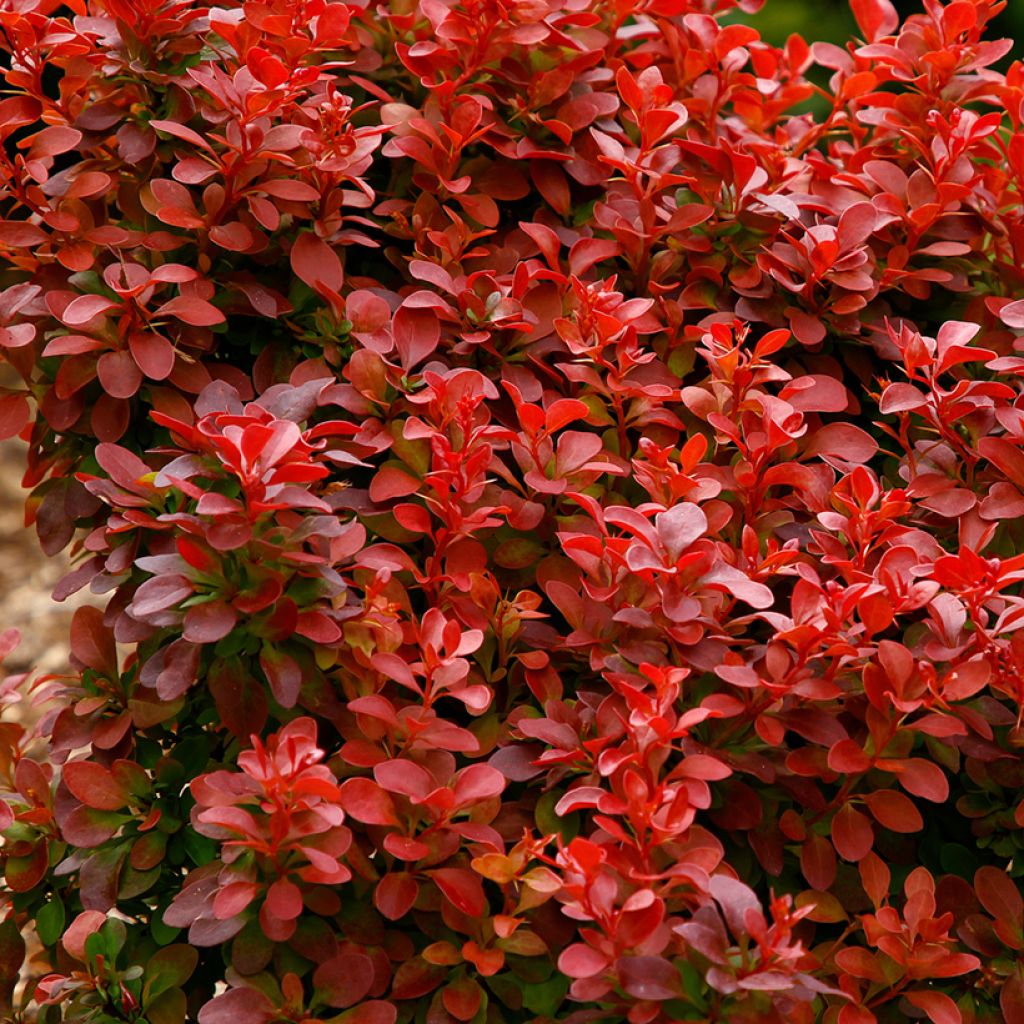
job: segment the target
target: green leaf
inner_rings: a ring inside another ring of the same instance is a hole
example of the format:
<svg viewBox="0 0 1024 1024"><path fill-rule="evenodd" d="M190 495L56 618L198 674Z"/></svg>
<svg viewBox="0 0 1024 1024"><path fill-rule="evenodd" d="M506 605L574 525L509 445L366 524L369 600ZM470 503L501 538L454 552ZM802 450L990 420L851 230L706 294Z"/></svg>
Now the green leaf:
<svg viewBox="0 0 1024 1024"><path fill-rule="evenodd" d="M46 946L54 946L63 933L66 919L66 912L63 902L55 895L52 900L44 905L39 911L36 917L36 928L39 939Z"/></svg>
<svg viewBox="0 0 1024 1024"><path fill-rule="evenodd" d="M579 226L591 223L593 218L596 199L585 203L575 205L573 209L573 222L574 226Z"/></svg>
<svg viewBox="0 0 1024 1024"><path fill-rule="evenodd" d="M101 954L109 965L115 963L119 954L125 943L127 936L127 931L124 923L116 918L109 918L98 931L88 936L85 945L85 950L87 957L90 961Z"/></svg>
<svg viewBox="0 0 1024 1024"><path fill-rule="evenodd" d="M695 363L695 346L690 345L676 347L671 353L668 362L669 372L675 376L684 377L693 367Z"/></svg>
<svg viewBox="0 0 1024 1024"><path fill-rule="evenodd" d="M137 871L126 862L121 873L118 894L121 899L133 899L149 891L158 880L161 874L161 868L158 866L145 871Z"/></svg>
<svg viewBox="0 0 1024 1024"><path fill-rule="evenodd" d="M671 1021L684 1021L688 1020L703 1021L707 1019L706 1013L677 999L660 1004L663 1012Z"/></svg>
<svg viewBox="0 0 1024 1024"><path fill-rule="evenodd" d="M181 833L183 845L188 855L197 866L202 866L212 861L216 854L217 847L214 841L197 833L193 829L186 827Z"/></svg>
<svg viewBox="0 0 1024 1024"><path fill-rule="evenodd" d="M684 961L680 968L683 986L690 1003L702 1010L706 1008L707 1004L705 996L706 988L703 977L693 964L688 961Z"/></svg>
<svg viewBox="0 0 1024 1024"><path fill-rule="evenodd" d="M931 759L944 767L953 774L958 774L960 769L960 751L946 741L930 736L925 736L925 746Z"/></svg>
<svg viewBox="0 0 1024 1024"><path fill-rule="evenodd" d="M330 1024L395 1024L397 1017L397 1011L392 1003L380 1000L369 1000L361 1003L357 1006L329 1019Z"/></svg>
<svg viewBox="0 0 1024 1024"><path fill-rule="evenodd" d="M569 979L563 975L557 974L541 984L529 984L523 986L523 1004L533 1013L540 1016L554 1016L565 999L569 985Z"/></svg>
<svg viewBox="0 0 1024 1024"><path fill-rule="evenodd" d="M166 906L164 906L155 911L150 921L150 932L154 940L161 946L166 945L174 941L180 933L181 929L171 927L163 923L162 917Z"/></svg>
<svg viewBox="0 0 1024 1024"><path fill-rule="evenodd" d="M948 873L956 875L969 881L973 880L975 873L982 863L980 859L968 848L960 844L954 843L947 843L942 846L939 857L942 870Z"/></svg>
<svg viewBox="0 0 1024 1024"><path fill-rule="evenodd" d="M500 1003L511 1010L518 1011L523 1008L524 998L523 994L524 988L523 984L510 973L506 972L485 978L484 979L489 990ZM497 1004L489 1004L493 1006L492 1013L498 1010Z"/></svg>
<svg viewBox="0 0 1024 1024"><path fill-rule="evenodd" d="M560 816L556 814L554 808L560 796L560 792L552 791L540 796L536 803L535 818L538 828L545 834L559 833L565 842L569 842L578 835L580 818L578 812L573 812Z"/></svg>
<svg viewBox="0 0 1024 1024"><path fill-rule="evenodd" d="M431 450L429 442L421 439L409 440L404 436L402 424L396 422L391 425L391 431L393 439L391 450L399 460L413 471L413 475L422 477L429 472L431 465Z"/></svg>
<svg viewBox="0 0 1024 1024"><path fill-rule="evenodd" d="M157 951L147 962L144 975L143 1004L148 1007L158 997L172 989L180 987L190 978L198 964L198 951L193 947L181 943L167 946Z"/></svg>
<svg viewBox="0 0 1024 1024"><path fill-rule="evenodd" d="M513 569L521 569L536 563L545 555L543 546L530 538L522 537L508 540L498 545L493 554L494 561L501 567Z"/></svg>
<svg viewBox="0 0 1024 1024"><path fill-rule="evenodd" d="M187 1010L187 1002L185 994L180 988L173 988L161 994L152 1004L146 1006L145 1017L147 1024L181 1024L185 1021Z"/></svg>

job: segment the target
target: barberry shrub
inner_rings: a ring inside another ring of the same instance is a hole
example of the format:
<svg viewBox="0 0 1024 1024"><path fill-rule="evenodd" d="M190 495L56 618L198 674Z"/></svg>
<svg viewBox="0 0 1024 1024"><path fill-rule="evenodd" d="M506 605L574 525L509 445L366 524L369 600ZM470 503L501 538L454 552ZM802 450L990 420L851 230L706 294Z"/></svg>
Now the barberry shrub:
<svg viewBox="0 0 1024 1024"><path fill-rule="evenodd" d="M761 0L221 0L5 0L0 7L5 86L0 106L0 350L13 371L0 395L0 434L28 441L28 516L46 553L71 552L56 599L91 590L72 622L68 675L8 678L0 689L0 1014L15 1022L259 1024L544 1024L708 1022L1011 1024L1024 1020L1024 525L1024 67L986 30L1005 0L928 0L902 24L890 0L851 0L860 35L843 47L794 38L776 48L745 23Z"/></svg>

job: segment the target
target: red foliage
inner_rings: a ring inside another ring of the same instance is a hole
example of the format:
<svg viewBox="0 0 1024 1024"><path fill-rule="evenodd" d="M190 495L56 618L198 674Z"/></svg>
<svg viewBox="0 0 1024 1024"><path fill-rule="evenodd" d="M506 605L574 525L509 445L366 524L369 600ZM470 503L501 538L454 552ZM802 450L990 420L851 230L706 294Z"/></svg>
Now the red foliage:
<svg viewBox="0 0 1024 1024"><path fill-rule="evenodd" d="M792 38L778 49L742 21L760 0L352 3L335 0L19 0L0 9L6 99L0 100L0 352L23 383L0 390L0 435L28 441L28 514L46 551L74 558L56 599L86 587L109 600L74 615L69 674L0 686L0 711L34 691L39 725L0 721L0 1013L18 1021L399 1024L666 1024L671 1021L986 1024L1024 1019L1024 555L1024 66L986 33L1003 0L931 0L903 23L890 0L852 0L859 36L844 48Z"/></svg>

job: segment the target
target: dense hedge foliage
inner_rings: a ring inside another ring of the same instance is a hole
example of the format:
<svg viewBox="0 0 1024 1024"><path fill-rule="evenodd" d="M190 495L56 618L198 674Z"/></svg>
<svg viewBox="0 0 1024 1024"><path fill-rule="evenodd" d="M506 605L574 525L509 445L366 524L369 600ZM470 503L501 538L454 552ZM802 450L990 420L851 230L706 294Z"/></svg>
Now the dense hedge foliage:
<svg viewBox="0 0 1024 1024"><path fill-rule="evenodd" d="M0 688L0 1014L12 1021L401 1024L768 1022L991 1024L1024 1020L1024 725L1024 67L985 32L1003 0L929 0L902 25L889 0L852 0L860 37L847 44L766 44L743 22L760 0L226 0L7 0L0 5L0 48L8 55L0 111L0 347L22 383L0 392L0 434L28 440L28 512L46 552L74 556L57 600L86 588L105 599L75 612L70 676L8 679Z"/></svg>

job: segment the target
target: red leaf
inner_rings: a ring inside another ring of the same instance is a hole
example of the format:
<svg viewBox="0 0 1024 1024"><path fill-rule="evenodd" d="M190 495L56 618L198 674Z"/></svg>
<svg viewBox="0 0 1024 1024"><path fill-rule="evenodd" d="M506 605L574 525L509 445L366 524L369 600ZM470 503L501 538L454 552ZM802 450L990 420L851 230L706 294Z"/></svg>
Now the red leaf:
<svg viewBox="0 0 1024 1024"><path fill-rule="evenodd" d="M831 458L840 460L845 463L862 464L872 458L878 450L878 443L862 429L849 423L832 423L824 426L813 434L805 451L804 457L819 456L826 460Z"/></svg>
<svg viewBox="0 0 1024 1024"><path fill-rule="evenodd" d="M386 300L369 290L357 289L346 297L345 316L352 324L352 332L354 336L375 342L373 346L376 351L386 351L391 345L390 338L386 337L385 330L391 321L391 310ZM377 342L385 343L385 348L377 348Z"/></svg>
<svg viewBox="0 0 1024 1024"><path fill-rule="evenodd" d="M253 988L239 987L230 990L204 1004L198 1014L199 1024L240 1024L244 1021L248 1024L265 1024L277 1017L270 999L263 993Z"/></svg>
<svg viewBox="0 0 1024 1024"><path fill-rule="evenodd" d="M202 327L211 326L225 322L225 314L210 303L195 296L180 295L171 299L156 310L156 314L162 316L172 316L190 325Z"/></svg>
<svg viewBox="0 0 1024 1024"><path fill-rule="evenodd" d="M124 399L133 397L138 391L144 376L129 351L123 350L104 353L97 362L97 370L100 381L104 388L113 398Z"/></svg>
<svg viewBox="0 0 1024 1024"><path fill-rule="evenodd" d="M324 611L313 610L299 612L295 632L315 643L324 645L333 643L341 637L342 633L340 628Z"/></svg>
<svg viewBox="0 0 1024 1024"><path fill-rule="evenodd" d="M201 603L191 608L185 613L182 635L188 641L199 644L215 643L231 633L237 622L237 614L233 607L218 600Z"/></svg>
<svg viewBox="0 0 1024 1024"><path fill-rule="evenodd" d="M320 192L308 183L288 178L281 178L259 182L259 190L274 197L292 201L305 202L316 201L320 199ZM325 17L322 13L319 17Z"/></svg>
<svg viewBox="0 0 1024 1024"><path fill-rule="evenodd" d="M197 146L210 153L214 152L212 147L200 134L186 126L170 120L155 119L148 122L151 127Z"/></svg>
<svg viewBox="0 0 1024 1024"><path fill-rule="evenodd" d="M1014 974L1004 982L1000 995L1000 1006L1005 1022L1024 1020L1024 969L1018 966Z"/></svg>
<svg viewBox="0 0 1024 1024"><path fill-rule="evenodd" d="M681 979L678 971L672 963L662 957L654 956L632 956L620 958L615 965L621 987L626 993L635 999L645 1001L656 1001L674 999L681 995Z"/></svg>
<svg viewBox="0 0 1024 1024"><path fill-rule="evenodd" d="M16 393L8 393L0 396L0 440L5 440L20 434L31 418L31 408L27 399L24 395Z"/></svg>
<svg viewBox="0 0 1024 1024"><path fill-rule="evenodd" d="M204 547L186 536L177 538L175 546L183 559L191 566L204 573L208 572L218 566L218 561L213 554Z"/></svg>
<svg viewBox="0 0 1024 1024"><path fill-rule="evenodd" d="M708 889L720 906L726 922L735 935L743 935L747 933L746 918L748 911L760 912L760 904L756 895L750 887L743 882L723 874L716 874L709 880Z"/></svg>
<svg viewBox="0 0 1024 1024"><path fill-rule="evenodd" d="M370 990L374 983L374 966L371 958L363 954L343 952L319 965L313 974L313 983L318 994L322 996L327 1005L338 1008L347 1008L362 1000Z"/></svg>
<svg viewBox="0 0 1024 1024"><path fill-rule="evenodd" d="M283 921L289 921L295 919L302 913L303 903L302 893L296 885L286 878L280 878L268 888L265 904L270 914Z"/></svg>
<svg viewBox="0 0 1024 1024"><path fill-rule="evenodd" d="M558 961L558 970L569 978L589 978L604 972L610 966L610 961L603 953L588 945L581 943L576 943L566 948L560 955Z"/></svg>
<svg viewBox="0 0 1024 1024"><path fill-rule="evenodd" d="M150 282L182 283L199 279L201 275L193 268L173 263L166 263L157 267L150 276Z"/></svg>
<svg viewBox="0 0 1024 1024"><path fill-rule="evenodd" d="M665 548L671 562L677 562L684 551L697 540L704 535L708 528L708 521L706 515L697 505L687 502L683 502L656 516L655 520L658 536Z"/></svg>
<svg viewBox="0 0 1024 1024"><path fill-rule="evenodd" d="M549 433L553 433L578 420L586 418L589 414L589 408L584 402L574 399L558 399L545 410L544 419L544 429Z"/></svg>
<svg viewBox="0 0 1024 1024"><path fill-rule="evenodd" d="M920 831L924 823L919 811L910 799L904 795L893 790L881 790L864 794L864 799L873 816L883 827L895 832L908 834Z"/></svg>
<svg viewBox="0 0 1024 1024"><path fill-rule="evenodd" d="M284 708L294 707L298 699L302 684L302 673L294 659L270 646L264 644L259 657L260 665L266 675L275 699Z"/></svg>
<svg viewBox="0 0 1024 1024"><path fill-rule="evenodd" d="M766 333L757 343L755 347L755 354L760 360L782 349L790 339L790 333L784 329L776 329Z"/></svg>
<svg viewBox="0 0 1024 1024"><path fill-rule="evenodd" d="M447 972L444 968L428 963L419 955L399 965L395 972L391 993L393 998L402 1000L420 997L436 989L443 980Z"/></svg>
<svg viewBox="0 0 1024 1024"><path fill-rule="evenodd" d="M849 406L849 397L846 387L836 378L820 374L799 377L782 390L780 397L788 402L796 409L803 412L842 412Z"/></svg>
<svg viewBox="0 0 1024 1024"><path fill-rule="evenodd" d="M1003 323L1014 329L1024 329L1024 299L1019 299L1003 306L999 312L999 316Z"/></svg>
<svg viewBox="0 0 1024 1024"><path fill-rule="evenodd" d="M858 868L865 891L875 906L879 906L887 899L891 882L891 873L885 863L872 851L862 858L858 864Z"/></svg>
<svg viewBox="0 0 1024 1024"><path fill-rule="evenodd" d="M457 909L471 917L481 917L486 912L487 904L480 876L467 869L457 868L442 868L428 872L443 894Z"/></svg>
<svg viewBox="0 0 1024 1024"><path fill-rule="evenodd" d="M923 758L912 758L899 763L903 767L895 769L900 784L910 793L931 801L941 803L947 800L950 792L948 779L940 766Z"/></svg>
<svg viewBox="0 0 1024 1024"><path fill-rule="evenodd" d="M875 838L870 820L849 804L844 804L833 818L831 837L837 853L844 859L851 862L859 862L871 849Z"/></svg>
<svg viewBox="0 0 1024 1024"><path fill-rule="evenodd" d="M977 449L980 454L999 469L1011 483L1015 484L1020 489L1024 489L1024 454L1019 447L1000 437L984 437L977 443Z"/></svg>
<svg viewBox="0 0 1024 1024"><path fill-rule="evenodd" d="M408 759L398 758L384 761L374 767L374 773L376 780L387 792L400 794L421 802L437 788L432 775L422 766Z"/></svg>
<svg viewBox="0 0 1024 1024"><path fill-rule="evenodd" d="M838 1024L877 1024L877 1018L867 1007L845 1004L840 1010L838 1020Z"/></svg>
<svg viewBox="0 0 1024 1024"><path fill-rule="evenodd" d="M431 533L431 518L429 512L422 506L409 503L405 503L392 507L391 512L395 519L403 528L415 533Z"/></svg>
<svg viewBox="0 0 1024 1024"><path fill-rule="evenodd" d="M904 998L913 1005L925 1011L929 1019L935 1024L962 1024L962 1017L959 1009L954 1001L947 995L941 992L926 990L918 990L905 993Z"/></svg>
<svg viewBox="0 0 1024 1024"><path fill-rule="evenodd" d="M979 900L984 908L997 920L1017 929L1024 928L1024 902L1017 884L1003 871L993 866L987 865L978 869L974 877L974 886Z"/></svg>
<svg viewBox="0 0 1024 1024"><path fill-rule="evenodd" d="M85 944L88 937L98 931L107 919L106 914L95 910L85 910L78 914L65 931L61 940L61 944L70 956L81 962L85 962L86 957Z"/></svg>
<svg viewBox="0 0 1024 1024"><path fill-rule="evenodd" d="M413 837L402 835L396 832L390 832L383 838L382 845L384 850L396 858L403 861L418 861L430 855L431 847L424 842Z"/></svg>
<svg viewBox="0 0 1024 1024"><path fill-rule="evenodd" d="M571 195L566 175L555 161L538 159L529 162L530 175L539 192L556 213L562 216L568 216L571 209Z"/></svg>
<svg viewBox="0 0 1024 1024"><path fill-rule="evenodd" d="M566 431L559 436L557 447L556 470L559 477L569 476L582 468L602 450L603 444L601 437L595 434L579 431Z"/></svg>
<svg viewBox="0 0 1024 1024"><path fill-rule="evenodd" d="M72 653L84 666L97 672L109 679L117 678L117 656L113 632L104 625L102 611L96 607L86 605L77 609L73 616L70 629L70 642Z"/></svg>
<svg viewBox="0 0 1024 1024"><path fill-rule="evenodd" d="M463 976L448 984L441 992L442 1001L447 1011L459 1021L471 1021L476 1015L482 1003L483 997L483 991L478 983L471 978Z"/></svg>
<svg viewBox="0 0 1024 1024"><path fill-rule="evenodd" d="M0 1012L13 1011L13 996L16 985L21 977L27 946L18 924L12 914L0 924Z"/></svg>
<svg viewBox="0 0 1024 1024"><path fill-rule="evenodd" d="M861 947L853 946L841 949L835 955L836 964L845 972L857 978L877 982L884 982L887 978L877 957L868 950Z"/></svg>
<svg viewBox="0 0 1024 1024"><path fill-rule="evenodd" d="M385 875L376 886L374 893L374 905L385 918L392 921L399 920L411 909L418 895L419 887L414 877L410 873L393 871Z"/></svg>
<svg viewBox="0 0 1024 1024"><path fill-rule="evenodd" d="M721 781L733 774L733 770L717 757L705 754L691 754L684 758L676 770L681 777L700 779L706 781Z"/></svg>
<svg viewBox="0 0 1024 1024"><path fill-rule="evenodd" d="M246 225L238 221L234 221L226 224L216 225L210 229L209 236L214 243L224 249L236 252L245 252L251 250L256 243L257 237Z"/></svg>
<svg viewBox="0 0 1024 1024"><path fill-rule="evenodd" d="M89 294L76 297L65 308L61 316L61 321L70 326L82 326L88 323L96 317L120 308L119 303L100 295Z"/></svg>
<svg viewBox="0 0 1024 1024"><path fill-rule="evenodd" d="M857 23L868 42L873 42L881 37L893 34L899 26L900 21L898 13L890 0L850 0L850 5Z"/></svg>
<svg viewBox="0 0 1024 1024"><path fill-rule="evenodd" d="M433 353L437 347L440 339L440 324L434 310L430 308L418 308L402 305L394 315L392 326L395 347L404 370L409 371Z"/></svg>
<svg viewBox="0 0 1024 1024"><path fill-rule="evenodd" d="M791 307L786 310L793 336L803 344L810 346L816 345L824 340L827 332L825 325L818 316L811 315L800 310Z"/></svg>
<svg viewBox="0 0 1024 1024"><path fill-rule="evenodd" d="M27 248L44 243L49 239L49 235L38 226L26 221L0 221L0 245L12 248Z"/></svg>
<svg viewBox="0 0 1024 1024"><path fill-rule="evenodd" d="M398 819L394 804L389 794L372 780L363 778L352 778L341 784L338 801L347 815L367 824L378 825L398 825Z"/></svg>
<svg viewBox="0 0 1024 1024"><path fill-rule="evenodd" d="M36 887L47 874L50 868L46 843L37 843L26 856L7 856L3 878L9 891L17 893L28 892ZM98 842L103 842L113 833L108 831ZM87 807L78 810L88 811Z"/></svg>
<svg viewBox="0 0 1024 1024"><path fill-rule="evenodd" d="M64 840L70 844L86 849L92 849L102 845L117 832L124 820L124 815L111 811L101 811L83 804L76 807L60 821L60 830Z"/></svg>
<svg viewBox="0 0 1024 1024"><path fill-rule="evenodd" d="M180 637L157 654L163 665L157 676L156 687L157 693L162 700L172 701L183 695L196 680L198 671L201 648Z"/></svg>
<svg viewBox="0 0 1024 1024"><path fill-rule="evenodd" d="M235 736L245 741L252 735L261 733L268 714L268 700L265 687L236 661L216 659L210 669L207 681L222 723Z"/></svg>
<svg viewBox="0 0 1024 1024"><path fill-rule="evenodd" d="M460 771L456 777L454 789L455 807L464 808L472 804L499 796L505 788L505 777L496 769L486 764L474 764Z"/></svg>
<svg viewBox="0 0 1024 1024"><path fill-rule="evenodd" d="M343 285L344 275L340 259L335 251L328 244L311 232L303 232L296 240L291 250L290 259L292 269L301 280L315 290L322 286L335 293L339 293Z"/></svg>
<svg viewBox="0 0 1024 1024"><path fill-rule="evenodd" d="M828 753L828 766L834 771L844 774L852 774L863 773L871 768L872 762L861 746L850 739L844 739L833 745Z"/></svg>
<svg viewBox="0 0 1024 1024"><path fill-rule="evenodd" d="M384 502L416 493L423 487L422 481L412 475L398 465L385 465L378 470L370 482L369 491L369 496L373 502Z"/></svg>
<svg viewBox="0 0 1024 1024"><path fill-rule="evenodd" d="M88 807L98 810L112 811L121 809L128 803L130 795L106 767L92 762L79 761L69 763L64 766L62 777L66 786L76 798Z"/></svg>
<svg viewBox="0 0 1024 1024"><path fill-rule="evenodd" d="M569 259L570 271L573 275L580 276L596 264L619 254L621 247L617 241L612 240L589 238L583 238L573 244L570 250Z"/></svg>
<svg viewBox="0 0 1024 1024"><path fill-rule="evenodd" d="M537 246L549 266L554 269L558 269L560 252L562 243L555 231L543 224L528 222L520 222L520 227L531 239Z"/></svg>
<svg viewBox="0 0 1024 1024"><path fill-rule="evenodd" d="M896 413L921 408L926 405L926 397L919 389L908 383L893 383L884 389L879 405L880 411L884 414Z"/></svg>
<svg viewBox="0 0 1024 1024"><path fill-rule="evenodd" d="M812 888L822 891L828 890L835 880L837 869L835 851L831 843L822 836L815 833L809 833L801 847L800 862L804 876Z"/></svg>
<svg viewBox="0 0 1024 1024"><path fill-rule="evenodd" d="M139 488L139 481L152 472L149 466L127 449L111 443L102 443L96 447L96 458L101 467L114 482L129 491L137 492Z"/></svg>
<svg viewBox="0 0 1024 1024"><path fill-rule="evenodd" d="M395 1024L397 1017L397 1009L392 1003L380 1000L369 1000L331 1019L336 1024ZM241 1024L238 1020L233 1024Z"/></svg>
<svg viewBox="0 0 1024 1024"><path fill-rule="evenodd" d="M53 125L42 129L33 136L30 151L30 158L34 160L56 156L74 149L82 140L82 133L75 129L60 125Z"/></svg>
<svg viewBox="0 0 1024 1024"><path fill-rule="evenodd" d="M164 380L170 375L174 367L176 356L174 348L166 338L150 332L133 332L129 337L129 349L136 363L146 377L152 380Z"/></svg>
<svg viewBox="0 0 1024 1024"><path fill-rule="evenodd" d="M246 909L260 892L260 887L252 882L239 881L231 883L218 890L213 905L214 915L221 920L227 920L235 917Z"/></svg>

